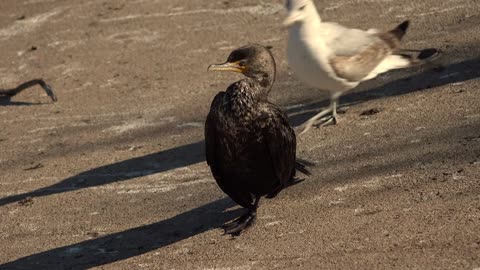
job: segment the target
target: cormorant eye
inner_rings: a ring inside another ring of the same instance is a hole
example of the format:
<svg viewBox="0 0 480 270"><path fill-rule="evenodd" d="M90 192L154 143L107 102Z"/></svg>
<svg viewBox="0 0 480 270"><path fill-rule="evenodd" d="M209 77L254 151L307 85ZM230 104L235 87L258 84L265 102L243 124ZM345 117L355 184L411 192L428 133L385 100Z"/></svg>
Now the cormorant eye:
<svg viewBox="0 0 480 270"><path fill-rule="evenodd" d="M301 10L305 10L303 9L307 6L305 5L302 6L298 9Z"/></svg>

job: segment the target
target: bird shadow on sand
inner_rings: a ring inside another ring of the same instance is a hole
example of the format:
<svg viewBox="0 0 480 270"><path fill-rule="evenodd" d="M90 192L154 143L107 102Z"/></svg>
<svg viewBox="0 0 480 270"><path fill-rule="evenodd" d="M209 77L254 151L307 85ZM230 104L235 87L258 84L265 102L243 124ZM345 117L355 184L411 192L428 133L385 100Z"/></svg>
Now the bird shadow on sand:
<svg viewBox="0 0 480 270"><path fill-rule="evenodd" d="M0 269L10 270L17 269L88 269L135 257L150 252L161 249L187 239L218 228L224 223L240 215L241 208L230 210L236 204L228 198L222 198L195 208L158 222L133 228L123 231L48 250L14 260L0 265ZM406 168L426 166L439 166L432 163L443 164L442 160L454 160L458 167L473 165L480 156L478 151L479 147L474 136L478 136L479 123L470 125L443 130L433 137L429 135L423 139L443 145L455 143L463 147L455 147L456 152L440 147L435 151L431 151L428 147L419 152L419 145L398 141L394 144L382 145L373 144L372 148L349 152L345 156L322 163L322 167L332 167L329 171L321 177L323 183L335 181L343 185L347 185L359 178L367 178L379 175L390 175ZM373 201L375 197L390 189L380 188L373 191L369 191L362 195L364 199ZM306 181L304 189L314 193L316 189L320 189L324 186L314 181ZM376 163L366 166L361 164L361 160L374 160ZM399 155L392 158L390 152L393 148ZM438 177L446 177L444 171L437 171ZM352 167L352 163L356 170L345 170L345 167ZM166 155L172 151L167 149L161 155ZM478 190L472 190L473 194L478 194ZM423 181L418 181L415 185L420 185ZM456 167L449 170L458 171ZM372 158L381 156L385 158ZM456 181L453 177L451 181Z"/></svg>
<svg viewBox="0 0 480 270"><path fill-rule="evenodd" d="M133 158L110 164L92 169L67 178L53 185L35 190L30 192L0 198L0 206L21 201L28 198L45 196L87 188L127 180L138 177L150 175L170 170L184 167L201 162L205 160L204 147L204 140L176 147L148 155Z"/></svg>
<svg viewBox="0 0 480 270"><path fill-rule="evenodd" d="M15 96L23 91L36 85L39 85L51 99L53 102L57 101L56 95L48 84L46 84L44 80L40 79L35 79L22 83L16 87L11 89L0 89L0 106L22 106L39 105L48 104L45 102L34 103L26 102L22 102L12 101L11 99Z"/></svg>
<svg viewBox="0 0 480 270"><path fill-rule="evenodd" d="M65 179L53 185L24 193L0 198L0 206L21 201L30 197L37 197L44 196L77 190L90 187L99 186L115 182L122 181L184 167L205 161L204 148L204 140L176 147L159 152L106 165L83 172ZM416 75L390 82L380 87L360 92L349 93L342 97L342 103L355 104L379 98L400 95L428 89L439 86L473 79L480 77L480 58L476 58L425 71ZM313 110L328 105L329 100L324 100L319 102L287 109L292 125L296 127L315 114Z"/></svg>
<svg viewBox="0 0 480 270"><path fill-rule="evenodd" d="M151 224L134 228L121 232L42 252L0 265L0 269L87 269L140 255L169 245L219 227L228 221L240 215L241 209L227 210L237 205L229 198L222 198L167 219ZM156 153L129 159L89 170L63 180L56 184L30 192L11 196L0 199L0 206L33 197L45 196L122 181L184 167L201 162L205 160L204 147L204 140L172 148Z"/></svg>
<svg viewBox="0 0 480 270"><path fill-rule="evenodd" d="M433 68L412 76L392 81L378 87L364 91L347 93L340 98L340 106L345 105L352 105L375 99L401 95L425 90L444 85L461 82L480 77L480 58L476 58ZM330 101L328 99L317 102L309 103L305 105L294 106L290 109L287 108L286 111L289 116L292 126L298 126L305 122L309 118L314 116L320 108L328 107Z"/></svg>
<svg viewBox="0 0 480 270"><path fill-rule="evenodd" d="M228 197L198 207L170 218L151 224L138 227L74 244L53 249L28 256L0 265L0 269L87 269L140 255L172 244L182 240L221 226L224 222L238 216L240 209L229 211L223 214L221 212L235 205ZM184 167L204 161L204 141L198 141L159 152L106 165L83 172L65 179L53 185L33 191L0 199L0 206L20 201L29 197L35 197L44 196L77 190L122 181ZM442 70L430 70L411 77L390 82L383 86L359 93L351 93L345 96L343 100L358 103L373 99L404 94L428 89L432 87L469 80L480 76L480 67L479 58L445 66ZM288 111L292 116L292 123L297 122L311 116L311 112L303 113L308 107L297 107ZM318 103L308 105L314 108L327 105L329 101L322 101Z"/></svg>
<svg viewBox="0 0 480 270"><path fill-rule="evenodd" d="M236 204L228 198L222 198L167 219L151 224L138 227L74 244L53 249L28 256L0 265L0 269L88 269L137 256L169 245L219 227L224 223L240 215L241 209L227 210Z"/></svg>

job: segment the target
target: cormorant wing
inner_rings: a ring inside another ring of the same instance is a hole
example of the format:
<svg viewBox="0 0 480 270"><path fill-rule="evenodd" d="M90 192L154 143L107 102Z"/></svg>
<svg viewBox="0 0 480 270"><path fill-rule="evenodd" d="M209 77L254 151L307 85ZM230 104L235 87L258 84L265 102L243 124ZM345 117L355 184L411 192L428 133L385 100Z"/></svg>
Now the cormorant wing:
<svg viewBox="0 0 480 270"><path fill-rule="evenodd" d="M213 175L217 183L221 189L225 191L223 182L222 177L216 155L216 145L220 143L218 135L216 129L215 120L215 113L217 109L220 105L223 99L224 91L217 94L212 102L210 110L205 123L205 143L206 159L207 163L210 167Z"/></svg>
<svg viewBox="0 0 480 270"><path fill-rule="evenodd" d="M286 187L292 179L295 173L296 145L296 138L293 130L288 123L288 117L278 108L274 105L266 102L266 106L264 109L264 113L261 120L265 123L265 126L263 132L265 139L273 165L274 172L283 187Z"/></svg>

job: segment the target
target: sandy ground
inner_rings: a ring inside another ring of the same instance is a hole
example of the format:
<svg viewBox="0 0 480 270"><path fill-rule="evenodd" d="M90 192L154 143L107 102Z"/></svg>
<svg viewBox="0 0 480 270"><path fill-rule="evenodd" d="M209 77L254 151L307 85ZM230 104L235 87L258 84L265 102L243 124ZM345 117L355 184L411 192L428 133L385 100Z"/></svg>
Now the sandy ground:
<svg viewBox="0 0 480 270"><path fill-rule="evenodd" d="M218 226L243 212L217 188L205 162L203 144L203 123L214 95L240 77L236 75L206 73L207 64L223 62L232 49L250 42L272 45L279 72L271 99L289 113L293 125L297 125L328 104L325 93L307 87L297 80L288 68L285 55L287 32L280 26L285 14L282 1L181 0L177 1L155 0L0 0L0 88L11 88L32 78L43 78L56 90L59 101L53 105L38 86L0 103L0 269L308 269L480 269L480 31L480 3L476 0L415 1L359 0L315 1L323 18L354 27L389 29L408 17L413 22L404 44L405 48L437 47L444 51L443 57L434 65L389 73L362 85L341 99L344 112L338 125L313 130L298 140L298 156L317 163L312 176L302 183L284 191L275 200L262 200L257 224L238 238L223 236ZM373 109L379 113L361 115Z"/></svg>

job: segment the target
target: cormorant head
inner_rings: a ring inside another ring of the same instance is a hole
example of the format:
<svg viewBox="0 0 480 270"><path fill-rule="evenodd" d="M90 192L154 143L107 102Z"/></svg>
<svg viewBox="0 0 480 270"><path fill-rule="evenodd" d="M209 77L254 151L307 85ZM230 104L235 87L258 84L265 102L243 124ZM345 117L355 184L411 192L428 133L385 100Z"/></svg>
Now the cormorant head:
<svg viewBox="0 0 480 270"><path fill-rule="evenodd" d="M256 44L251 44L237 49L231 52L226 62L222 64L213 64L208 67L208 71L229 71L241 73L247 77L254 78L264 87L270 89L275 79L275 71L276 73L275 62L273 56L269 49L263 46Z"/></svg>
<svg viewBox="0 0 480 270"><path fill-rule="evenodd" d="M311 0L286 0L287 17L282 24L287 27L298 23L302 23L304 22L313 16L318 17L315 6Z"/></svg>

